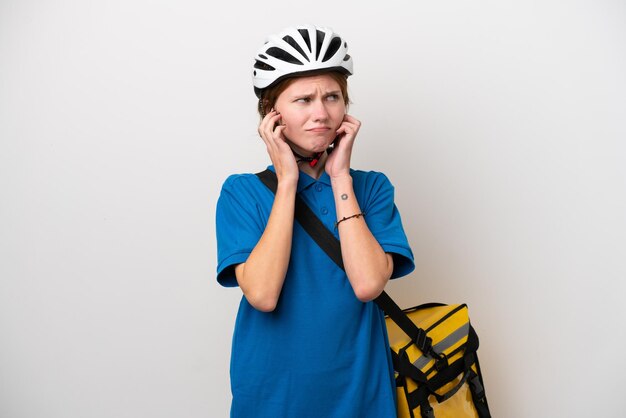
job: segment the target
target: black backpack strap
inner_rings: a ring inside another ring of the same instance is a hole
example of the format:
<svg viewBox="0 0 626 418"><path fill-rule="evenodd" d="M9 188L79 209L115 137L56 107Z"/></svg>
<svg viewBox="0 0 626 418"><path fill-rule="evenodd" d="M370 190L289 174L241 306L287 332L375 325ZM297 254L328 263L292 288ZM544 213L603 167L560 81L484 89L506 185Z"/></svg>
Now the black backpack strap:
<svg viewBox="0 0 626 418"><path fill-rule="evenodd" d="M420 350L424 353L435 354L435 357L440 357L432 352L432 339L426 335L426 331L416 326L405 313L384 290L374 301L402 330L406 334L407 334Z"/></svg>
<svg viewBox="0 0 626 418"><path fill-rule="evenodd" d="M295 218L305 230L316 242L322 249L342 270L344 269L340 243L332 233L326 228L300 196L296 194L295 205ZM274 193L276 193L277 185L277 181L276 174L267 168L265 171L256 174L265 185Z"/></svg>
<svg viewBox="0 0 626 418"><path fill-rule="evenodd" d="M340 242L328 229L301 198L296 193L295 208L295 218L305 230L334 262L343 270L344 268L341 252ZM436 354L432 352L432 339L427 336L426 332L415 325L389 295L383 291L374 301L415 343L423 353ZM267 168L265 171L256 174L265 185L275 194L277 187L277 181L276 174Z"/></svg>
<svg viewBox="0 0 626 418"><path fill-rule="evenodd" d="M267 169L263 171L255 174L275 195L277 188L277 178L275 174L275 173L268 169Z"/></svg>

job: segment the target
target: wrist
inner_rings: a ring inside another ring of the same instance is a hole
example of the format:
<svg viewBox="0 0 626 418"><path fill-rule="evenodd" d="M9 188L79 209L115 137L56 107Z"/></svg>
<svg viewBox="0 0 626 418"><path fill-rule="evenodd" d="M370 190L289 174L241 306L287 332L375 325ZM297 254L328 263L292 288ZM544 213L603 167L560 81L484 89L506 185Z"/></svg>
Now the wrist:
<svg viewBox="0 0 626 418"><path fill-rule="evenodd" d="M344 174L338 175L330 177L332 187L346 185L351 185L352 183L352 178L349 172Z"/></svg>
<svg viewBox="0 0 626 418"><path fill-rule="evenodd" d="M293 178L288 178L284 177L280 179L279 178L277 185L277 193L278 191L285 192L295 192L297 189L298 179L297 177Z"/></svg>

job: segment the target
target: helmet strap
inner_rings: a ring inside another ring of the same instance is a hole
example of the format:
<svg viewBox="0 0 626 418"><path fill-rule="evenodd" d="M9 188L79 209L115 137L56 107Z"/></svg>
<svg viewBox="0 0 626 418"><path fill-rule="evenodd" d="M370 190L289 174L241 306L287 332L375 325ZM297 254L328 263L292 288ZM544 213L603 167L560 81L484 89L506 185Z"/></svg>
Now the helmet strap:
<svg viewBox="0 0 626 418"><path fill-rule="evenodd" d="M306 162L308 163L310 167L315 167L315 166L319 161L321 157L325 151L319 152L310 157L306 157L301 155L297 153L292 149L293 154L297 157L296 161L298 164L302 162Z"/></svg>

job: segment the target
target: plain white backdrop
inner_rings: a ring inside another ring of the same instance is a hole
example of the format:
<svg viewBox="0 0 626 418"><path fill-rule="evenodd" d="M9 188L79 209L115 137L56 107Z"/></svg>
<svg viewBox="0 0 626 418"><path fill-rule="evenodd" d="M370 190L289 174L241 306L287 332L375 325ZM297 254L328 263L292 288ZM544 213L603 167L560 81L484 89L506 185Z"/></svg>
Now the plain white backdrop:
<svg viewBox="0 0 626 418"><path fill-rule="evenodd" d="M2 418L228 417L230 395L228 371L232 330L241 291L221 288L215 281L216 250L213 212L222 182L230 173L260 171L270 162L256 131L255 97L251 86L252 56L268 34L298 23L326 24L345 37L355 61L355 75L350 78L351 113L363 122L353 157L353 168L384 171L396 187L396 200L418 264L414 274L389 284L388 290L404 307L425 302L467 303L481 342L479 354L494 418L622 417L626 408L624 303L626 291L626 3L622 1L399 1L235 2L119 0L101 1L1 0L0 11L0 414Z"/></svg>

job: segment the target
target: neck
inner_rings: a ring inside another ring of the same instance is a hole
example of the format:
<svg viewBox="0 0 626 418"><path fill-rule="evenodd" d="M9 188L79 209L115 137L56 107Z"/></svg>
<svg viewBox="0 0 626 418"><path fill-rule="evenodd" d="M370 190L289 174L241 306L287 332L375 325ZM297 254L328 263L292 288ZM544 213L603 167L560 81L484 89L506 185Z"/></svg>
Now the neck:
<svg viewBox="0 0 626 418"><path fill-rule="evenodd" d="M312 167L308 161L300 161L298 164L299 170L309 175L317 180L322 174L324 170L326 160L328 156L327 152L323 152L320 156L318 161ZM287 141L293 152L296 159L303 157L312 157L316 156L316 153L308 152L301 149L290 141L288 139Z"/></svg>
<svg viewBox="0 0 626 418"><path fill-rule="evenodd" d="M320 157L318 162L312 167L306 162L300 162L299 167L300 171L304 172L316 180L319 179L324 171L327 157L328 156L325 151Z"/></svg>

